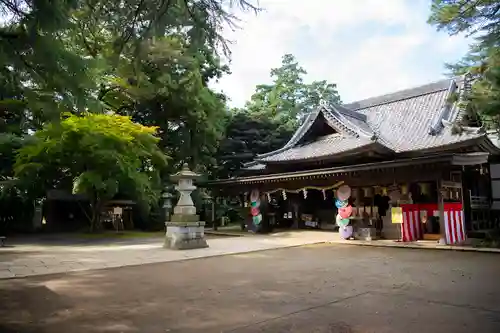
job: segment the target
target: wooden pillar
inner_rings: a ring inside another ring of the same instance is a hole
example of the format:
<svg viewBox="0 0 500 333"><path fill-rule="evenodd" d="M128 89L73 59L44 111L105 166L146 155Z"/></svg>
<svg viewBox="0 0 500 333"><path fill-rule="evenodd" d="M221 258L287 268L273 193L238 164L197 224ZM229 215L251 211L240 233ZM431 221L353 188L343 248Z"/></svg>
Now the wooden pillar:
<svg viewBox="0 0 500 333"><path fill-rule="evenodd" d="M292 229L299 229L300 227L299 205L300 200L298 195L292 195L290 200L289 211L293 212L292 213L292 217L293 221Z"/></svg>
<svg viewBox="0 0 500 333"><path fill-rule="evenodd" d="M354 205L355 203L356 207L360 207L361 206L360 191L363 188L357 187L352 189L352 194L356 195L355 196L354 201Z"/></svg>
<svg viewBox="0 0 500 333"><path fill-rule="evenodd" d="M462 166L462 180L461 178L462 185L462 200L464 215L464 220L466 230L469 231L473 230L472 225L472 217L471 200L470 187L471 185L470 172L469 168Z"/></svg>
<svg viewBox="0 0 500 333"><path fill-rule="evenodd" d="M211 203L211 217L213 229L215 231L217 231L218 226L217 224L215 212L215 203L217 199L217 196L216 196L212 198Z"/></svg>
<svg viewBox="0 0 500 333"><path fill-rule="evenodd" d="M247 199L247 194L246 192L242 194L240 194L241 202L241 210L243 213L243 220L241 223L240 228L241 226L241 231L243 231L247 228L247 224L249 219L249 214L247 210L247 208L249 209L251 208L246 207Z"/></svg>
<svg viewBox="0 0 500 333"><path fill-rule="evenodd" d="M436 181L437 187L437 200L439 215L440 237L439 243L442 244L446 244L445 230L444 215L444 201L442 189L442 179L440 178Z"/></svg>

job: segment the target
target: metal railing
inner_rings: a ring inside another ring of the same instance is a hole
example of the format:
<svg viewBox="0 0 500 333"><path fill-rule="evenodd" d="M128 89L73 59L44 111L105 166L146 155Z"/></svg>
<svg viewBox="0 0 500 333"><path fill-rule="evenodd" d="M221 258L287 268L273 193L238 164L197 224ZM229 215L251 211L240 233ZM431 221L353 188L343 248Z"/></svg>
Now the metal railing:
<svg viewBox="0 0 500 333"><path fill-rule="evenodd" d="M472 231L487 230L497 228L499 225L498 219L493 217L491 213L491 202L488 197L482 196L474 196L470 196L471 217Z"/></svg>

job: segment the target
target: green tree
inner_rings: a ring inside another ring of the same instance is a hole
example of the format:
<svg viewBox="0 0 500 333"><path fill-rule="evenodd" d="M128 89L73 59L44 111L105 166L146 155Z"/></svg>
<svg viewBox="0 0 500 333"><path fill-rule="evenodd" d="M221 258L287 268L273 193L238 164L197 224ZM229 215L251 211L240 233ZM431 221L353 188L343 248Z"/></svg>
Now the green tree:
<svg viewBox="0 0 500 333"><path fill-rule="evenodd" d="M214 92L208 86L208 80L221 76L228 69L222 65L208 46L199 46L195 49L182 35L155 39L143 47L144 53L139 56L140 63L123 63L119 76L108 82L102 89L102 99L113 112L131 116L134 121L144 125L159 127L160 147L173 159L169 169L164 170L168 175L187 161L200 172L206 172L215 162L214 156L225 126L221 120L226 116L225 96Z"/></svg>
<svg viewBox="0 0 500 333"><path fill-rule="evenodd" d="M289 54L285 54L282 59L282 65L278 68L273 68L270 73L273 83L258 85L255 92L245 106L249 113L262 115L285 126L289 129L296 128L298 122L309 112L316 108L322 100L329 103L340 103L340 97L337 91L335 84L324 81L315 81L309 84L305 84L303 76L307 74L306 70L300 66L293 55Z"/></svg>
<svg viewBox="0 0 500 333"><path fill-rule="evenodd" d="M85 194L90 203L92 215L88 216L91 230L95 230L100 224L100 211L106 201L112 198L119 192L130 195L140 201L155 201L159 192L159 173L166 163L167 157L157 147L158 138L155 136L156 128L143 126L132 122L128 116L87 114L83 116L69 115L59 123L51 123L35 133L33 142L20 149L15 166L16 176L32 190L41 189L37 196L42 196L45 189L52 188L71 190L75 193Z"/></svg>
<svg viewBox="0 0 500 333"><path fill-rule="evenodd" d="M266 84L258 85L255 92L244 108L232 110L225 118L225 131L224 138L221 142L217 154L217 176L222 179L235 175L240 170L244 163L252 161L256 155L266 153L281 148L291 137L304 116L319 106L322 101L331 104L341 103L336 85L325 80L308 83L304 83L304 76L308 73L298 63L292 54L283 55L281 67L271 69L272 84Z"/></svg>
<svg viewBox="0 0 500 333"><path fill-rule="evenodd" d="M467 111L467 116L463 121L466 125L478 115L487 127L500 129L500 8L500 0L433 0L429 22L440 30L444 30L451 34L465 33L473 38L468 54L457 64L447 64L448 69L454 74L470 73L475 80L471 90L465 99Z"/></svg>
<svg viewBox="0 0 500 333"><path fill-rule="evenodd" d="M97 96L107 109L117 113L131 116L133 121L146 125L159 126L160 147L173 159L165 173L170 173L187 161L201 172L207 171L215 162L214 156L223 131L223 125L220 120L226 113L225 96L214 92L208 86L209 81L219 78L228 71L228 67L221 65L213 37L196 29L190 28L193 24L192 15L198 15L193 10L189 16L171 14L170 30L165 32L165 36L151 36L142 39L139 49L132 47L126 47L121 50L119 61L115 61L115 42L111 35L105 32L111 28L96 23L78 26L73 37L77 43L84 41L79 52L96 60L100 65L93 76L98 77L99 90ZM208 17L197 10L201 17Z"/></svg>
<svg viewBox="0 0 500 333"><path fill-rule="evenodd" d="M243 166L244 163L252 161L256 155L266 153L281 148L290 138L293 134L293 131L266 117L256 117L247 112L235 111L228 114L226 120L225 137L221 142L218 149L217 154L218 169L215 175L219 178L228 178L237 174Z"/></svg>
<svg viewBox="0 0 500 333"><path fill-rule="evenodd" d="M245 10L259 10L245 0L234 1L218 0L132 0L120 3L108 1L86 0L33 1L1 0L0 5L3 21L0 27L0 76L6 77L15 72L16 86L23 91L19 98L29 105L30 120L44 122L58 119L61 113L66 111L77 112L98 111L101 105L95 100L101 79L98 73L113 76L123 54L135 60L145 42L152 39L182 32L188 35L192 41L204 40L213 47L228 51L227 44L219 32L224 24L234 25L237 20L233 13L234 4Z"/></svg>

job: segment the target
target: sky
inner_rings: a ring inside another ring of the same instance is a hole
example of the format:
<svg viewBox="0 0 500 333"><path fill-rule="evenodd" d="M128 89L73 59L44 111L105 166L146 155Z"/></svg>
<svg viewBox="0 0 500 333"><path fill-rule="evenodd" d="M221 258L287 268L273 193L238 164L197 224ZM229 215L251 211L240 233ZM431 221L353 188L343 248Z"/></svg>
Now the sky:
<svg viewBox="0 0 500 333"><path fill-rule="evenodd" d="M272 68L279 67L283 54L292 53L308 73L304 81L325 80L337 84L342 101L347 103L429 83L446 77L445 63L457 61L466 53L468 42L463 35L450 37L446 32L438 32L426 23L430 10L431 0L262 0L258 3L264 10L258 14L236 12L240 19L239 29L225 29L222 35L232 41L230 63L231 73L211 85L217 90L222 91L228 95L232 106L241 107L251 96L256 85L271 82L269 73Z"/></svg>

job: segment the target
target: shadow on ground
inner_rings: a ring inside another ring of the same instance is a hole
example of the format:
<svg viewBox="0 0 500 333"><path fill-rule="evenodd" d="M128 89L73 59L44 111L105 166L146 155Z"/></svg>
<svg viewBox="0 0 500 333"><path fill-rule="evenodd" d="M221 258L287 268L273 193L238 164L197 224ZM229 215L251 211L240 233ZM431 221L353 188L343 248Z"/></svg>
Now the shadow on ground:
<svg viewBox="0 0 500 333"><path fill-rule="evenodd" d="M74 333L121 332L287 332L326 332L347 333L386 332L431 333L500 332L500 296L498 256L485 254L356 247L335 245L337 246L313 246L213 258L66 274L0 281L0 332L70 332Z"/></svg>

